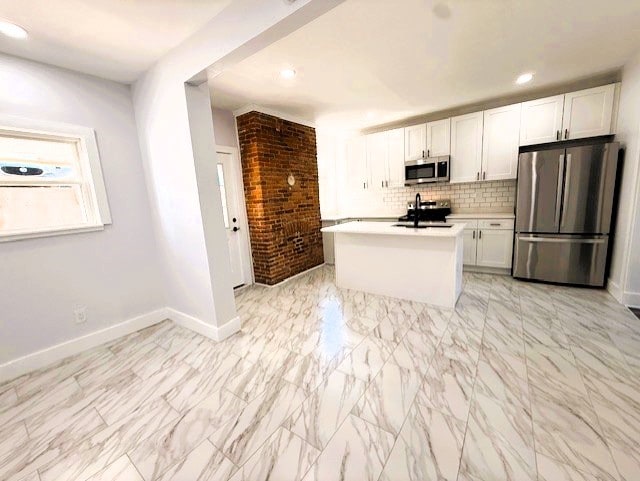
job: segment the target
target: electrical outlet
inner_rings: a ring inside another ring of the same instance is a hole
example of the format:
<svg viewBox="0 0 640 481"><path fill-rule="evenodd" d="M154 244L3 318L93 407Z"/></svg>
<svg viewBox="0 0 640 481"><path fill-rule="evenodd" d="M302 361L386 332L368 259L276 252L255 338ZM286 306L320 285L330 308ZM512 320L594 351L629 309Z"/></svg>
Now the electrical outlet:
<svg viewBox="0 0 640 481"><path fill-rule="evenodd" d="M78 306L73 309L75 323L77 324L81 324L86 322L87 320L87 310L86 306Z"/></svg>

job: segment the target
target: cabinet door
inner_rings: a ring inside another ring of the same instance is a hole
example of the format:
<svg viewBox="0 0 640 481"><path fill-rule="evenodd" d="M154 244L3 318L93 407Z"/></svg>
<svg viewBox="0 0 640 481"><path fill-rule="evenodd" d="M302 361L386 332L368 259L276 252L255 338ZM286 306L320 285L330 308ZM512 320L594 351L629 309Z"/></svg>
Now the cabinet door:
<svg viewBox="0 0 640 481"><path fill-rule="evenodd" d="M386 183L384 187L400 187L404 186L405 177L404 166L404 147L405 139L404 130L403 128L392 130L387 132L388 136L388 153L387 157L388 165L388 186Z"/></svg>
<svg viewBox="0 0 640 481"><path fill-rule="evenodd" d="M517 175L520 132L521 103L485 111L484 115L481 180L494 180L515 179Z"/></svg>
<svg viewBox="0 0 640 481"><path fill-rule="evenodd" d="M405 136L405 161L414 160L422 158L426 156L426 124L420 124L404 128Z"/></svg>
<svg viewBox="0 0 640 481"><path fill-rule="evenodd" d="M463 229L463 265L471 266L476 265L476 250L477 246L476 231L475 229Z"/></svg>
<svg viewBox="0 0 640 481"><path fill-rule="evenodd" d="M520 145L528 145L558 141L562 127L562 120L564 100L564 95L555 96L522 103L520 130Z"/></svg>
<svg viewBox="0 0 640 481"><path fill-rule="evenodd" d="M513 230L481 230L478 231L477 250L477 265L481 266L499 268L510 268L512 262Z"/></svg>
<svg viewBox="0 0 640 481"><path fill-rule="evenodd" d="M451 140L450 129L450 119L443 119L443 120L432 122L426 124L427 157L450 155L450 144Z"/></svg>
<svg viewBox="0 0 640 481"><path fill-rule="evenodd" d="M566 94L564 100L563 128L562 139L575 139L610 134L612 117L615 84L611 84L600 87L592 88Z"/></svg>
<svg viewBox="0 0 640 481"><path fill-rule="evenodd" d="M451 118L451 136L450 183L470 182L479 180L481 171L482 149L483 123L483 111Z"/></svg>
<svg viewBox="0 0 640 481"><path fill-rule="evenodd" d="M347 193L352 194L362 192L367 188L366 139L363 135L350 139L347 144L346 155L346 180Z"/></svg>
<svg viewBox="0 0 640 481"><path fill-rule="evenodd" d="M367 168L368 172L369 188L376 190L383 189L388 180L387 161L387 132L371 134L366 136Z"/></svg>

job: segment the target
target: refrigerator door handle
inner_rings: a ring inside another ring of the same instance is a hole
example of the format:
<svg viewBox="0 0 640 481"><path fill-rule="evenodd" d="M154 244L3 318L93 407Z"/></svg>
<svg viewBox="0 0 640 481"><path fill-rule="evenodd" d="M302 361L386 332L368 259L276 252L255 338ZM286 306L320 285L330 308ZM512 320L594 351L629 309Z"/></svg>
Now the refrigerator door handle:
<svg viewBox="0 0 640 481"><path fill-rule="evenodd" d="M561 214L563 194L564 175L565 163L565 155L563 154L559 156L558 177L556 197L556 205L554 223L555 229L559 231Z"/></svg>
<svg viewBox="0 0 640 481"><path fill-rule="evenodd" d="M562 191L563 189L562 200L563 207L568 200L570 193L570 183L565 183L563 179L563 184ZM570 178L571 172L571 164L572 156L569 152L566 156L566 161L565 172L564 177L565 179ZM560 227L565 226L565 219L561 212L560 223Z"/></svg>
<svg viewBox="0 0 640 481"><path fill-rule="evenodd" d="M526 237L518 236L519 241L534 243L560 243L599 244L603 244L607 241L605 238L563 238L541 237Z"/></svg>

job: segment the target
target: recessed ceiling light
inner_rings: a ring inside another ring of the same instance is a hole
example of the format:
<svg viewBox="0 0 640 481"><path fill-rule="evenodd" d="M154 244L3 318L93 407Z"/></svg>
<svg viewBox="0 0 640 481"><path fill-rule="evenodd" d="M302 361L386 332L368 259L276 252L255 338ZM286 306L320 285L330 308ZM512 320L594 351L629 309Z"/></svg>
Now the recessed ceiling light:
<svg viewBox="0 0 640 481"><path fill-rule="evenodd" d="M28 34L26 30L18 25L4 20L0 20L0 33L13 38L22 39L27 38Z"/></svg>
<svg viewBox="0 0 640 481"><path fill-rule="evenodd" d="M295 77L296 75L296 71L293 69L285 69L280 72L280 74L281 78L286 79L291 79Z"/></svg>
<svg viewBox="0 0 640 481"><path fill-rule="evenodd" d="M523 84L528 82L532 80L534 75L532 74L534 73L523 73L525 74L521 74L516 80L516 84Z"/></svg>

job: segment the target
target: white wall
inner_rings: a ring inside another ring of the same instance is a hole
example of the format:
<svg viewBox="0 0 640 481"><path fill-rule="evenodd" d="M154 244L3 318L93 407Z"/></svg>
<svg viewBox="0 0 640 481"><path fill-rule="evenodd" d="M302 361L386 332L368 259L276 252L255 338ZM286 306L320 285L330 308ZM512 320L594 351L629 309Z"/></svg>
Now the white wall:
<svg viewBox="0 0 640 481"><path fill-rule="evenodd" d="M216 227L224 225L221 195L218 189L211 189L212 182L217 186L216 142L211 111L209 93L207 83L203 83L198 87L189 85L185 86L188 111L191 140L195 163L195 169L203 228L208 234L205 238L216 319L216 327L223 325L236 317L235 297L228 294L233 292L233 285L231 279L230 257L226 229ZM216 337L220 337L215 330Z"/></svg>
<svg viewBox="0 0 640 481"><path fill-rule="evenodd" d="M318 173L319 183L319 196L321 215L322 219L328 219L341 216L339 197L340 190L338 186L340 177L338 170L338 165L341 160L340 152L345 149L345 143L333 133L317 129L316 132Z"/></svg>
<svg viewBox="0 0 640 481"><path fill-rule="evenodd" d="M638 192L640 185L639 171L640 157L640 52L625 65L622 77L619 112L617 123L617 138L626 149L622 179L610 277L609 290L622 302L626 304L640 306L640 222L638 218L640 207Z"/></svg>
<svg viewBox="0 0 640 481"><path fill-rule="evenodd" d="M184 83L213 63L232 54L237 62L312 20L341 2L341 0L299 0L292 5L280 0L236 0L197 33L164 57L134 85L134 101L144 163L153 205L156 234L164 261L171 275L165 277L169 306L204 323L219 327L233 321L222 317L214 300L215 296L232 297L233 291L217 284L214 271L217 263L229 263L222 250L217 249L215 243L224 227L222 222L204 221L198 189L220 195L215 177L200 180L194 166L195 158L190 133ZM214 292L219 287L223 292Z"/></svg>
<svg viewBox="0 0 640 481"><path fill-rule="evenodd" d="M237 128L235 118L232 112L230 111L218 108L212 108L213 121L213 125L215 133L216 145L223 146L238 148Z"/></svg>
<svg viewBox="0 0 640 481"><path fill-rule="evenodd" d="M0 54L0 111L7 114L92 127L96 132L113 224L105 227L103 231L10 242L0 244L0 364L7 361L115 324L164 306L157 251L152 228L150 207L146 193L130 90L127 86ZM72 310L75 304L87 305L88 322L79 326L74 323Z"/></svg>

